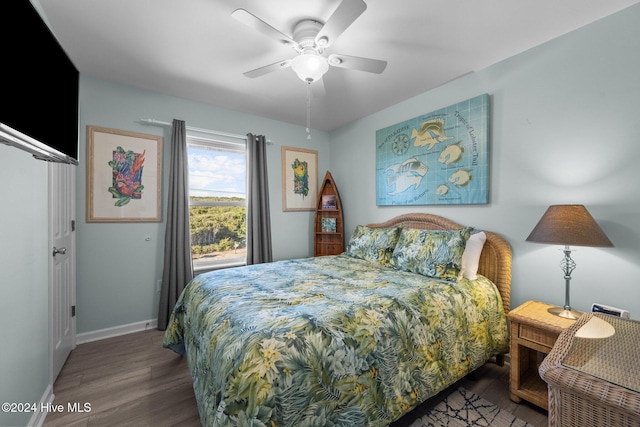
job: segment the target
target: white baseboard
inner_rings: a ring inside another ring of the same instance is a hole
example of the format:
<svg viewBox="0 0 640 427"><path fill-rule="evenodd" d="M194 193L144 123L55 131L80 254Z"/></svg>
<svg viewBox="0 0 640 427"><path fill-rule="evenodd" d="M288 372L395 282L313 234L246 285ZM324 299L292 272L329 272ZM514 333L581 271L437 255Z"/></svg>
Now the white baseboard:
<svg viewBox="0 0 640 427"><path fill-rule="evenodd" d="M80 344L104 339L128 334L157 328L157 319L149 319L151 320L142 321L93 331L82 333L76 335L76 344Z"/></svg>
<svg viewBox="0 0 640 427"><path fill-rule="evenodd" d="M41 427L44 423L47 413L46 411L37 410L33 412L33 413L27 425L27 426L32 427ZM53 385L49 384L46 389L39 403L39 408L46 408L54 402Z"/></svg>

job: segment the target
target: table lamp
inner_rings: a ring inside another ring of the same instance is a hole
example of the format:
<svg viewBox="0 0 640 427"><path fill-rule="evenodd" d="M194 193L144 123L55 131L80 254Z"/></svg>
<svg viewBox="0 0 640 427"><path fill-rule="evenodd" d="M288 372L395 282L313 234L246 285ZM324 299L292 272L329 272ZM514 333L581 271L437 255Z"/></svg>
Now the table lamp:
<svg viewBox="0 0 640 427"><path fill-rule="evenodd" d="M564 257L560 265L564 273L565 283L565 303L563 307L553 307L548 310L552 314L571 319L576 319L582 314L570 307L570 286L571 274L576 266L570 255L571 253L570 246L613 247L612 243L583 205L552 205L546 211L526 240L531 242L564 245Z"/></svg>

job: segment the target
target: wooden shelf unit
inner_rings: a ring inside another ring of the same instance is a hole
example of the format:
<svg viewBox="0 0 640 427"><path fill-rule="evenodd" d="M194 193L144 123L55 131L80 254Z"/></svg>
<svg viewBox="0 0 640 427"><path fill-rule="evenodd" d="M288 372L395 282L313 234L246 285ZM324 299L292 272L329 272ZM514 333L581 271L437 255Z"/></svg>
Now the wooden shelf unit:
<svg viewBox="0 0 640 427"><path fill-rule="evenodd" d="M344 251L344 237L343 214L339 193L334 181L329 171L327 171L321 185L316 206L316 214L314 226L314 256L338 255Z"/></svg>

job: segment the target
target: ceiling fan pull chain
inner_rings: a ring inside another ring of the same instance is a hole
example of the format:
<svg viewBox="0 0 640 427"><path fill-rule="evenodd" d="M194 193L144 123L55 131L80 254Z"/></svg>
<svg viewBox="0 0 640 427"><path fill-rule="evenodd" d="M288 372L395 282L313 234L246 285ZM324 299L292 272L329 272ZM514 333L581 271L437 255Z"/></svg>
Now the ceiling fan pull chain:
<svg viewBox="0 0 640 427"><path fill-rule="evenodd" d="M311 82L307 83L307 125L306 129L307 135L307 139L309 140L311 139L310 128L310 124L311 104Z"/></svg>

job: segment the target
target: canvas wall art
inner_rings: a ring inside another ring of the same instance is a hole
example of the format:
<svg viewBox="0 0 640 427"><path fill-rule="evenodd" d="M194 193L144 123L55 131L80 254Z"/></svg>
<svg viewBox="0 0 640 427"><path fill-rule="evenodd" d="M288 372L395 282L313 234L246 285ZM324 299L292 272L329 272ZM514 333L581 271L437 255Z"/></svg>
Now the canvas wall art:
<svg viewBox="0 0 640 427"><path fill-rule="evenodd" d="M376 202L377 206L415 205L488 204L489 180L489 94L484 94L436 111L378 130L376 134Z"/></svg>

